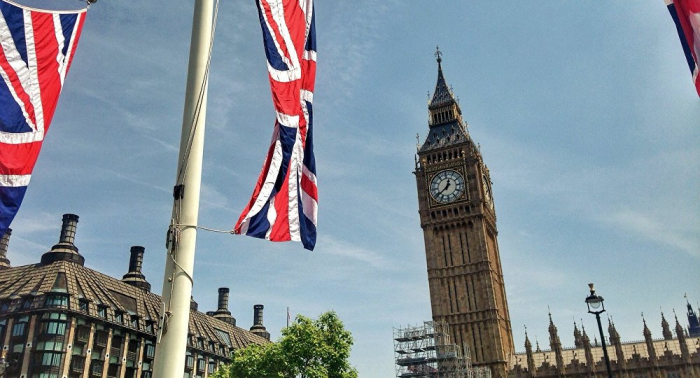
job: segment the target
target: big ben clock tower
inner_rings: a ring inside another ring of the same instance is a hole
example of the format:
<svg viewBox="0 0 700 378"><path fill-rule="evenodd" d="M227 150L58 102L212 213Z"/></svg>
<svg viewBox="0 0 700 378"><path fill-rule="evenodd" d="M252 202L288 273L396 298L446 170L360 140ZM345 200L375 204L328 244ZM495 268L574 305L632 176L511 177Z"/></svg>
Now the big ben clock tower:
<svg viewBox="0 0 700 378"><path fill-rule="evenodd" d="M429 106L429 132L418 152L415 170L421 226L424 236L431 304L433 320L449 323L452 340L460 346L468 346L474 366L489 366L494 377L507 377L507 360L514 352L512 333L497 240L496 214L489 172L482 158L479 148L470 137L460 107L445 80L441 65L441 51L436 52L438 66L438 77L434 93Z"/></svg>

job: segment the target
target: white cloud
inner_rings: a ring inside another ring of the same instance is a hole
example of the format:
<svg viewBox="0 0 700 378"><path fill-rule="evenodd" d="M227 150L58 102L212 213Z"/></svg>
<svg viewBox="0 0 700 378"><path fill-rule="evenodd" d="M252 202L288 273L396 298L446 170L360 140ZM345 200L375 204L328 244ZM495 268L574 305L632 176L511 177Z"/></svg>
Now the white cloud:
<svg viewBox="0 0 700 378"><path fill-rule="evenodd" d="M155 185L144 180L139 179L114 171L106 169L103 169L102 172L110 173L111 174L119 179L124 180L144 186L152 189L156 189L158 191L168 193L172 193L171 189Z"/></svg>
<svg viewBox="0 0 700 378"><path fill-rule="evenodd" d="M204 209L209 208L221 209L230 211L234 212L235 210L229 207L228 208L229 202L227 196L226 196L217 190L211 185L202 182L201 186L200 203L203 205Z"/></svg>
<svg viewBox="0 0 700 378"><path fill-rule="evenodd" d="M46 212L28 212L17 217L13 222L11 228L20 230L21 228L23 234L27 235L37 233L41 233L49 231L54 231L56 228L56 219L60 219L60 216Z"/></svg>
<svg viewBox="0 0 700 378"><path fill-rule="evenodd" d="M618 227L639 237L653 242L662 244L685 252L696 257L700 257L700 239L694 230L680 230L674 227L675 224L658 220L663 218L655 214L644 213L636 210L618 210L605 215L599 219L609 223L612 227Z"/></svg>
<svg viewBox="0 0 700 378"><path fill-rule="evenodd" d="M384 257L377 252L365 249L346 241L337 239L329 235L319 237L319 244L323 244L323 252L329 254L349 258L364 263L381 270L386 270L390 269L390 266Z"/></svg>

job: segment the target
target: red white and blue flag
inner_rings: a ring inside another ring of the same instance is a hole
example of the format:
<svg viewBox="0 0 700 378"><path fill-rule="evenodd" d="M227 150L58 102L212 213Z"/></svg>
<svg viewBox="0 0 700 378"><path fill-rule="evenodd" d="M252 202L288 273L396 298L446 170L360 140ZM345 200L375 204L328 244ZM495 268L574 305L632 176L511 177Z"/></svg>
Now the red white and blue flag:
<svg viewBox="0 0 700 378"><path fill-rule="evenodd" d="M698 94L700 97L700 78L698 66L700 65L700 0L664 0L676 25L677 30L694 82Z"/></svg>
<svg viewBox="0 0 700 378"><path fill-rule="evenodd" d="M84 22L85 10L53 12L30 9L2 0L0 4L0 41L2 50L0 56L0 235L3 235L17 213L24 196L43 141L53 117L65 77L70 67Z"/></svg>
<svg viewBox="0 0 700 378"><path fill-rule="evenodd" d="M234 233L275 241L301 241L306 249L313 250L316 240L317 210L317 185L315 160L313 152L313 116L312 107L316 68L316 45L313 0L256 0L261 24L270 82L276 117L272 140L262 170L251 198L234 228Z"/></svg>

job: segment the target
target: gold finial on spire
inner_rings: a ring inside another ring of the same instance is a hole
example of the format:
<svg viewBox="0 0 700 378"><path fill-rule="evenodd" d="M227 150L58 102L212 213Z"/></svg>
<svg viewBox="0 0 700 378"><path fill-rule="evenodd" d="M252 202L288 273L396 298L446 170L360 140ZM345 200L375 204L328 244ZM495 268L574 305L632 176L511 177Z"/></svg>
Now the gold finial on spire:
<svg viewBox="0 0 700 378"><path fill-rule="evenodd" d="M437 47L436 45L436 50L435 57L437 58L437 62L440 64L442 60L441 55L442 57L442 53L439 48L439 44Z"/></svg>

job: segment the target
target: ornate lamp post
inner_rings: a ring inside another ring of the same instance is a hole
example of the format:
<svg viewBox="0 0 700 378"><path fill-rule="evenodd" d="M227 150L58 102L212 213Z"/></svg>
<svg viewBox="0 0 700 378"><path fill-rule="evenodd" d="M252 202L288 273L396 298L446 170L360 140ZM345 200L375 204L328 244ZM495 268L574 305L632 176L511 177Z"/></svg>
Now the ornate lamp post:
<svg viewBox="0 0 700 378"><path fill-rule="evenodd" d="M585 300L587 304L589 313L595 314L597 321L600 334L605 362L608 375L609 378L613 378L612 374L608 355L606 345L605 338L600 318L601 313L605 312L604 305L604 301L603 297L595 294L594 284L589 282L590 294Z"/></svg>

